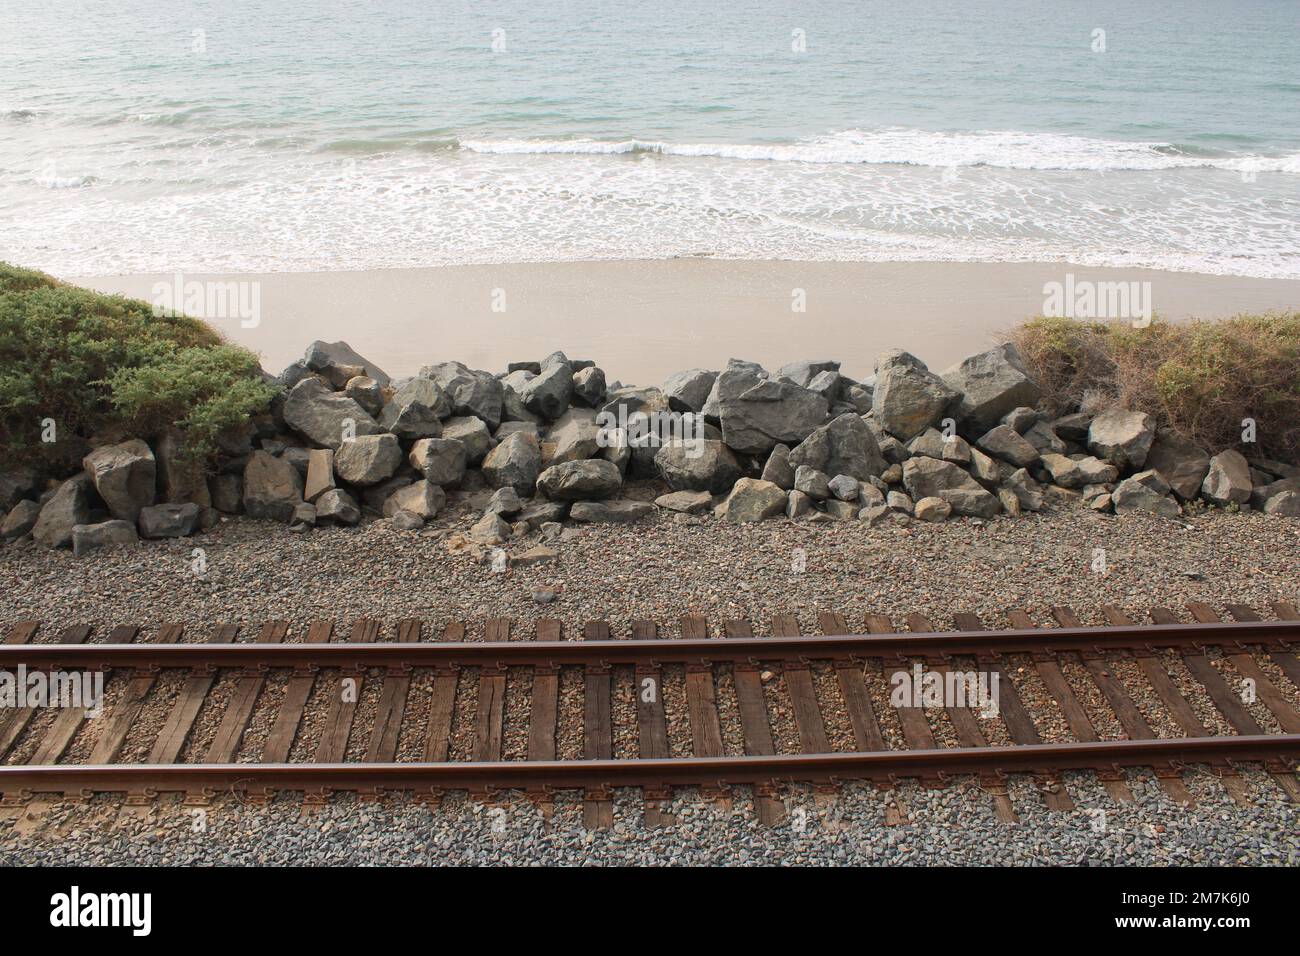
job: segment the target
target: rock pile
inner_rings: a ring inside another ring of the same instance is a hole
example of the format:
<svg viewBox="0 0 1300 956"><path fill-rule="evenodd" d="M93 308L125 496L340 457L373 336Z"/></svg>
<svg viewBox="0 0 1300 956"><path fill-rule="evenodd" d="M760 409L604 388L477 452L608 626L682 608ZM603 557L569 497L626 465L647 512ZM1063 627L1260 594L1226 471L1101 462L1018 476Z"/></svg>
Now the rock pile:
<svg viewBox="0 0 1300 956"><path fill-rule="evenodd" d="M658 509L690 516L711 510L723 520L745 522L780 516L807 521L978 518L1040 510L1050 495L1078 498L1094 511L1178 516L1191 501L1300 517L1300 467L1226 450L1212 456L1141 412L1119 409L1049 419L1038 411L1039 389L1011 344L990 349L937 374L904 350L882 352L871 380L853 381L832 361L804 361L771 372L735 358L720 373L696 368L674 374L659 387L623 387L590 362L555 353L540 362L514 362L500 375L445 361L397 382L344 343L316 342L276 379L283 389L268 412L221 441L221 455L207 470L183 458L179 433L92 442L80 473L58 481L22 468L0 471L0 536L83 552L153 538L182 537L213 526L223 513L283 522L302 532L322 522L354 526L366 513L417 530L446 507L449 492L494 494L466 538L476 545L497 545L555 522L634 522ZM655 502L624 497L629 481L658 482ZM688 426L676 432L625 430L637 420Z"/></svg>

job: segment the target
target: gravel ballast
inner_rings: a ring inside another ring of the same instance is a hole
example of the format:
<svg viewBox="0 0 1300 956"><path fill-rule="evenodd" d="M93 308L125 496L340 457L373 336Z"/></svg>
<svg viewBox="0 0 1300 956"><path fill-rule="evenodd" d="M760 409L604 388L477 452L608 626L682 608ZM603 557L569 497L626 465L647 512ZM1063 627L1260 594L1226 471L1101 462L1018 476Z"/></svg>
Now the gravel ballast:
<svg viewBox="0 0 1300 956"><path fill-rule="evenodd" d="M451 621L463 620L470 640L482 640L488 617L515 618L511 639L530 639L539 618L559 618L566 638L580 639L585 621L607 619L615 638L629 638L633 619L656 620L662 638L680 637L682 615L702 614L716 636L724 619L750 618L756 634L770 634L772 615L792 611L805 633L819 633L818 611L842 612L851 630L863 630L866 613L888 614L902 630L906 612L925 613L938 628L951 628L954 611L975 611L989 627L1007 627L1006 610L1024 608L1045 627L1051 605L1071 605L1088 624L1101 623L1100 606L1118 604L1140 621L1150 606L1170 607L1185 621L1188 601L1247 604L1270 618L1269 604L1300 596L1300 520L1212 511L1173 521L1142 514L1103 517L1076 506L1008 519L869 525L858 522L731 524L708 516L676 517L661 513L637 524L573 527L551 542L558 560L497 571L465 552L449 553L446 539L470 525L477 513L459 495L425 532L400 532L384 521L296 534L279 524L237 518L185 541L165 540L79 559L66 552L18 548L0 550L0 627L33 618L46 622L37 639L50 640L68 623L94 624L100 641L116 623L140 624L147 640L165 623L185 622L185 640L203 640L214 624L241 624L240 640L253 640L266 619L288 619L294 641L312 620L333 620L340 638L360 616L383 621L380 640L392 640L397 620L419 618L430 641ZM166 798L147 808L127 807L112 797L50 805L31 819L0 819L0 855L9 863L907 863L1295 864L1298 858L1297 811L1270 779L1250 771L1251 807L1239 808L1206 772L1186 774L1199 805L1189 811L1172 803L1146 771L1128 774L1136 804L1114 804L1091 774L1065 775L1076 810L1049 813L1027 777L1009 784L1020 825L997 824L992 799L972 783L932 792L906 783L894 794L850 784L836 801L837 824L821 820L810 790L789 791L791 818L775 830L758 826L743 788L728 812L688 791L675 795L668 828L644 830L639 792L618 795L613 831L585 831L580 801L561 799L549 823L521 795L487 807L456 795L434 809L399 796L368 803L344 795L307 814L293 795L261 808L220 799L207 811L205 832L194 829L193 809ZM568 669L560 675L559 757L581 757L582 678ZM1016 680L1048 739L1059 736L1059 718L1026 660L1012 660ZM671 750L676 756L691 752L679 672L663 669ZM1120 732L1082 667L1064 667L1103 738ZM769 711L778 752L799 748L779 673L764 688L776 696ZM889 747L903 746L884 675L868 673L868 686ZM615 675L616 747L632 756L634 731L623 676ZM264 689L244 747L257 747L283 688L274 674ZM719 701L727 753L739 751L729 678L719 675ZM149 724L167 711L178 675L163 674L142 719ZM452 757L466 757L472 700L458 700ZM292 759L309 759L319 733L310 706ZM833 750L853 747L839 714L825 714ZM1203 694L1187 694L1212 731L1229 733ZM427 705L419 673L405 724L419 725ZM507 681L511 713L527 699L523 673ZM1140 699L1161 736L1172 732L1157 703ZM211 718L199 720L190 750L206 748ZM149 741L132 737L122 759L141 759ZM941 744L952 744L944 716L929 714ZM896 799L906 823L886 827L886 807ZM463 675L457 697L477 694L477 677ZM539 543L532 534L505 546L513 554ZM508 754L517 757L527 741L514 736L505 741ZM817 671L819 696L833 688L833 676ZM1171 674L1183 685L1180 661L1168 658ZM195 549L201 549L205 574L194 574ZM554 602L536 603L540 591L555 593ZM356 727L368 719L365 694ZM1297 692L1274 673L1289 699ZM363 756L355 737L348 757Z"/></svg>
<svg viewBox="0 0 1300 956"><path fill-rule="evenodd" d="M326 806L305 813L297 799L281 798L260 809L222 800L201 811L169 800L146 807L123 807L107 800L51 805L16 831L13 822L0 823L0 863L15 864L327 865L332 864L711 865L1295 865L1300 858L1300 813L1264 775L1248 771L1251 806L1239 808L1207 772L1184 774L1199 803L1190 811L1171 802L1145 770L1127 776L1136 802L1115 804L1090 774L1062 775L1076 808L1068 812L1049 812L1027 777L1011 777L1008 787L1020 823L998 823L991 797L969 782L929 791L908 782L889 794L859 784L847 784L829 806L820 805L807 788L786 791L787 820L770 829L756 823L747 788L737 788L730 806L682 792L666 808L674 823L649 830L642 824L642 803L636 791L616 791L612 830L585 831L580 800L558 800L549 819L521 795L492 806L452 797L435 809L400 797L367 803L342 795ZM890 804L902 810L904 823L887 825Z"/></svg>

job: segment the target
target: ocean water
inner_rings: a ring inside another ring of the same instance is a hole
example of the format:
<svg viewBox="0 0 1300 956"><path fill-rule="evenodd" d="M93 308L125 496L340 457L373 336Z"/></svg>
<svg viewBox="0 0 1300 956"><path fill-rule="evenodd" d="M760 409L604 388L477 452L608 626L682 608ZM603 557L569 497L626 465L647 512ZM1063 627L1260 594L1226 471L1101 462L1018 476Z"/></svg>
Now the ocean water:
<svg viewBox="0 0 1300 956"><path fill-rule="evenodd" d="M1300 5L1292 0L937 0L930 2L719 0L700 2L421 0L4 1L0 7L0 258L72 275L189 271L307 271L484 262L693 256L841 260L1062 260L1300 279Z"/></svg>

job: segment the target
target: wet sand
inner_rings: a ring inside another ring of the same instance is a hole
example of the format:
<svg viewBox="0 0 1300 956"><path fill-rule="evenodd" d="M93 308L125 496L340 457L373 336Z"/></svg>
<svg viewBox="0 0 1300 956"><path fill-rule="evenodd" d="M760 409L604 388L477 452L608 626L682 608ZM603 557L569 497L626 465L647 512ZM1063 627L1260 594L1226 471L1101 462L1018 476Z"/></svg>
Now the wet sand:
<svg viewBox="0 0 1300 956"><path fill-rule="evenodd" d="M276 372L300 356L310 340L344 340L393 375L413 374L421 365L454 359L495 372L510 361L537 360L559 348L571 357L596 359L612 380L651 385L683 367L719 368L733 355L773 367L802 358L836 358L850 377L868 376L879 350L905 347L939 370L993 342L1002 330L1044 310L1044 283L1065 281L1148 282L1156 314L1174 319L1222 317L1238 313L1300 307L1300 281L1229 277L1147 270L1081 267L1062 263L888 263L757 261L679 259L482 265L346 272L221 275L185 274L184 281L256 282L261 314L257 326L244 329L237 318L212 319L222 332L261 355L266 369ZM102 291L153 300L153 285L172 276L134 275L66 279ZM801 296L806 311L793 308Z"/></svg>

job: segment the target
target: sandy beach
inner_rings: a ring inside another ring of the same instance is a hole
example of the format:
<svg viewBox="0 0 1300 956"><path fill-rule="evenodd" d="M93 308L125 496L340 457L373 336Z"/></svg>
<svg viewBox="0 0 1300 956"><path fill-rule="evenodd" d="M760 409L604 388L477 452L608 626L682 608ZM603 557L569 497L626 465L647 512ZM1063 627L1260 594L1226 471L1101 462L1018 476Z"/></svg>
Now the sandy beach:
<svg viewBox="0 0 1300 956"><path fill-rule="evenodd" d="M527 263L362 271L220 275L184 274L184 281L255 283L261 311L255 327L243 328L237 318L213 320L222 333L260 354L266 369L275 373L299 357L311 340L344 340L393 375L413 374L424 364L453 359L496 372L512 361L536 360L558 348L572 356L598 358L611 380L650 385L685 367L720 368L731 357L741 357L773 368L801 356L838 359L849 377L869 376L879 350L894 347L912 350L932 367L943 368L989 345L1004 329L1043 311L1045 282L1149 282L1155 314L1174 319L1222 317L1238 313L1300 307L1300 281L1038 263L817 262L674 259L670 260ZM144 274L102 277L60 276L98 290L152 300L154 286L175 276ZM806 311L792 308L801 297Z"/></svg>

